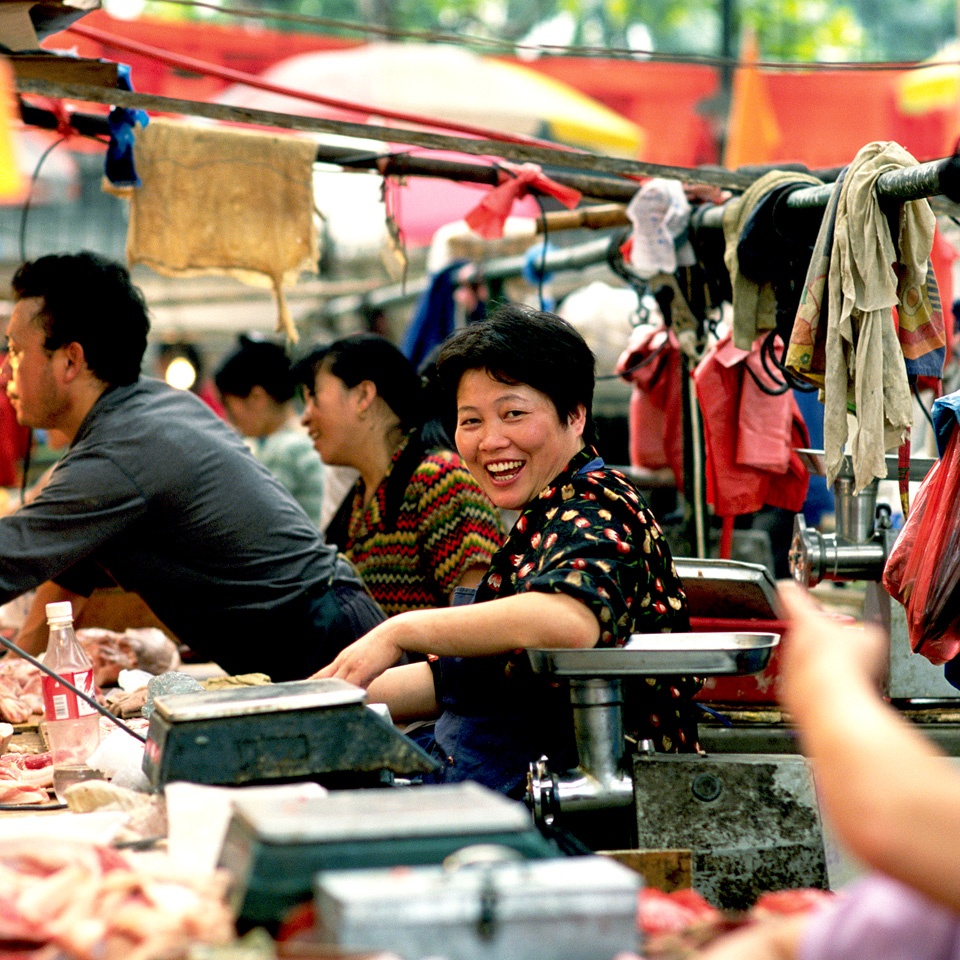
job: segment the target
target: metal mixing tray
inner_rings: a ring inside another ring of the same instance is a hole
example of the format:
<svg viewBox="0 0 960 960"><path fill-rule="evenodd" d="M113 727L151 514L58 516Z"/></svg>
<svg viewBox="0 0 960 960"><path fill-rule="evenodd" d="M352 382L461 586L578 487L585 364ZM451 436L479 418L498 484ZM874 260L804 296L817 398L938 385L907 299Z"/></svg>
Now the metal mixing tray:
<svg viewBox="0 0 960 960"><path fill-rule="evenodd" d="M531 649L527 651L534 671L562 677L598 677L680 675L710 676L760 673L766 666L774 649L779 642L779 634L742 632L737 633L702 633L634 634L622 648L560 649Z"/></svg>

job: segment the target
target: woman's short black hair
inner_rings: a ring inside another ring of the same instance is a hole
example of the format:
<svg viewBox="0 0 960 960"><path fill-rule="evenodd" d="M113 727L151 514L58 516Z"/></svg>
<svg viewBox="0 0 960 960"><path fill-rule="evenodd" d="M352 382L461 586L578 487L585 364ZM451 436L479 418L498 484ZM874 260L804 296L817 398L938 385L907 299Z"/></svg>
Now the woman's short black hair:
<svg viewBox="0 0 960 960"><path fill-rule="evenodd" d="M325 370L338 378L348 387L353 387L367 379L374 384L378 394L396 415L404 428L420 427L425 416L422 380L413 365L396 346L384 337L368 332L348 336L313 350L294 365L294 382L313 392L318 372Z"/></svg>
<svg viewBox="0 0 960 960"><path fill-rule="evenodd" d="M546 395L552 403L561 423L566 423L582 404L588 416L583 438L590 443L593 439L592 405L595 382L595 357L579 332L566 321L555 315L516 304L505 304L485 320L457 331L444 343L437 360L437 378L444 406L444 420L448 427L455 422L456 396L462 376L470 370L485 370L495 379L508 384L525 384Z"/></svg>
<svg viewBox="0 0 960 960"><path fill-rule="evenodd" d="M276 403L285 403L294 397L296 382L292 374L290 360L284 348L276 343L240 334L238 341L238 346L221 362L214 375L214 381L221 396L248 397L255 386L260 386Z"/></svg>

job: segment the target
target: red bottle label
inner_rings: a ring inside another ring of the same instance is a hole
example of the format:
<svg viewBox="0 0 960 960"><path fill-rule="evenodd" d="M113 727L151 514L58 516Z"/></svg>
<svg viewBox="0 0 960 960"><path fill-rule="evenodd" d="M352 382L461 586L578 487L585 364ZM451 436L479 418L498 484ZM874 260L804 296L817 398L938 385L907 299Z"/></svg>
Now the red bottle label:
<svg viewBox="0 0 960 960"><path fill-rule="evenodd" d="M96 709L79 697L71 690L53 678L45 674L41 677L44 702L44 717L49 720L58 720L73 719L97 713ZM62 672L62 677L92 698L96 695L92 669L73 672Z"/></svg>

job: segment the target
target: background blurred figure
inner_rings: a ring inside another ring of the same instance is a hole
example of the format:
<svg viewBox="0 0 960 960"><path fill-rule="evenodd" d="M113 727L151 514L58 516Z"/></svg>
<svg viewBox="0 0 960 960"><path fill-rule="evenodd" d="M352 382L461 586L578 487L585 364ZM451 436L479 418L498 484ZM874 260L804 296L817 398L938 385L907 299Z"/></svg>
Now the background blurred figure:
<svg viewBox="0 0 960 960"><path fill-rule="evenodd" d="M324 467L314 451L312 442L299 425L293 403L295 384L289 359L283 347L274 343L241 335L237 348L222 361L215 374L214 380L228 419L247 440L255 456L273 473L300 504L311 519L319 526L324 485Z"/></svg>
<svg viewBox="0 0 960 960"><path fill-rule="evenodd" d="M448 606L456 587L476 587L505 535L499 514L455 452L432 445L422 434L425 411L423 383L408 359L389 341L375 334L355 334L315 350L297 364L294 376L304 386L306 405L302 420L325 464L354 467L361 474L325 530L327 539L345 552L388 617L405 611Z"/></svg>
<svg viewBox="0 0 960 960"><path fill-rule="evenodd" d="M722 939L696 957L704 960L959 960L960 951L960 776L947 757L882 699L876 685L887 657L888 639L875 628L841 627L818 612L806 592L792 584L781 585L781 602L791 627L783 652L783 702L800 731L802 749L813 761L820 800L840 839L858 858L876 871L846 888L841 895L812 913L756 925Z"/></svg>

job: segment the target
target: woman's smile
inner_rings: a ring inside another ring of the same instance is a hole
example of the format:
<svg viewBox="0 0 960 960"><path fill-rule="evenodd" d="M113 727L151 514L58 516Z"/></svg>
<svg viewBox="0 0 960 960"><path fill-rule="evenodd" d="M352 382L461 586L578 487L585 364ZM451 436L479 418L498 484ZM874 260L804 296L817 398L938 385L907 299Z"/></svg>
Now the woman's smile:
<svg viewBox="0 0 960 960"><path fill-rule="evenodd" d="M585 411L582 407L566 422L562 422L552 401L547 395L526 384L503 383L485 370L472 369L463 374L458 387L456 445L464 461L492 501L503 509L521 509L533 500L561 472L583 444L582 435L585 424Z"/></svg>

